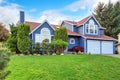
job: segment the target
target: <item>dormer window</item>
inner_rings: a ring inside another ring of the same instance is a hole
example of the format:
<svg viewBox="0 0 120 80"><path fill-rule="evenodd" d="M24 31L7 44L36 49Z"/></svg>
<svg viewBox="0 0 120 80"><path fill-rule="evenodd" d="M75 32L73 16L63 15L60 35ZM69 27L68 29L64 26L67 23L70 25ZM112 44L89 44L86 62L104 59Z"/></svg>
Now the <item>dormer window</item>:
<svg viewBox="0 0 120 80"><path fill-rule="evenodd" d="M98 30L97 32L97 25L95 25L93 20L90 20L88 24L85 25L86 29L86 34L97 34Z"/></svg>

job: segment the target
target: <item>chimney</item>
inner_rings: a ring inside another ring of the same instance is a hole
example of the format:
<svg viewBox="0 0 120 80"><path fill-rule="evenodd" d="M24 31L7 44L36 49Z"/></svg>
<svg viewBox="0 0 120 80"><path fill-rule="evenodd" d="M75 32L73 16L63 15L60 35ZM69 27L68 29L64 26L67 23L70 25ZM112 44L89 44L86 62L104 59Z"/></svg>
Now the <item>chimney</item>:
<svg viewBox="0 0 120 80"><path fill-rule="evenodd" d="M20 11L20 24L24 23L25 20L24 11Z"/></svg>

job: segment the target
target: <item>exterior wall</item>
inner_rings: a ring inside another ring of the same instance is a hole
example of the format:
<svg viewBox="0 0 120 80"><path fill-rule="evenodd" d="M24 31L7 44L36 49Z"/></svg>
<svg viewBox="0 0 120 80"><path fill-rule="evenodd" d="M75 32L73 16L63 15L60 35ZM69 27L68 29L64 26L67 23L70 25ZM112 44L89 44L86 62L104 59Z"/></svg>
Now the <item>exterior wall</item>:
<svg viewBox="0 0 120 80"><path fill-rule="evenodd" d="M74 47L75 46L79 46L79 38L74 36L69 36L68 39L68 49L70 49ZM75 44L70 44L70 38L74 38L75 40Z"/></svg>
<svg viewBox="0 0 120 80"><path fill-rule="evenodd" d="M99 34L102 35L104 34L104 30L102 29L100 29Z"/></svg>
<svg viewBox="0 0 120 80"><path fill-rule="evenodd" d="M39 27L39 28L32 33L33 37L33 41L35 44L35 34L41 34L41 29L44 28L48 28L50 31L51 36L54 35L54 31L51 27L46 21L45 23L44 23L40 26Z"/></svg>
<svg viewBox="0 0 120 80"><path fill-rule="evenodd" d="M75 25L74 24L73 31L74 32L78 32L78 28L80 27L78 27Z"/></svg>
<svg viewBox="0 0 120 80"><path fill-rule="evenodd" d="M62 26L64 26L68 29L72 31L73 31L73 25L71 25L65 22L64 23L63 21Z"/></svg>
<svg viewBox="0 0 120 80"><path fill-rule="evenodd" d="M79 40L79 46L80 46L84 48L85 44L84 40L86 40L84 38L80 37Z"/></svg>
<svg viewBox="0 0 120 80"><path fill-rule="evenodd" d="M90 36L88 35L92 36L90 35L95 36L99 36L100 34L100 28L98 27L100 27L96 21L92 16L84 25L83 27L84 27L84 33L83 31L84 35L87 35ZM86 30L85 32L86 26L85 26L87 23L88 25L90 20L93 20L94 21L94 25L97 25L97 30L98 30L97 34L86 34Z"/></svg>
<svg viewBox="0 0 120 80"><path fill-rule="evenodd" d="M82 34L83 34L83 25L78 27L78 32Z"/></svg>

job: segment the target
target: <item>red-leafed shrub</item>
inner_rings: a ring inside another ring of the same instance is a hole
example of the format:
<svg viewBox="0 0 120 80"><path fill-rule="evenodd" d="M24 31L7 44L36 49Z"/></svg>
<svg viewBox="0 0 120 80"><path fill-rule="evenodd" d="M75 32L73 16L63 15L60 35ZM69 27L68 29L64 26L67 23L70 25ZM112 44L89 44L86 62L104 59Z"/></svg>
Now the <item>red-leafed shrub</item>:
<svg viewBox="0 0 120 80"><path fill-rule="evenodd" d="M74 46L74 47L68 50L68 51L72 51L76 52L80 51L83 52L84 50L84 48L79 46Z"/></svg>

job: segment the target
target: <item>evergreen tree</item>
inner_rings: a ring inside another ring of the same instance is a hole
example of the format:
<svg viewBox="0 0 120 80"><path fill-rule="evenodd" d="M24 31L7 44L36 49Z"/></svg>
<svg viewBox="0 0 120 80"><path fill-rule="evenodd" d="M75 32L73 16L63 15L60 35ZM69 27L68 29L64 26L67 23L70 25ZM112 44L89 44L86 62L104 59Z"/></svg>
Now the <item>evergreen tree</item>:
<svg viewBox="0 0 120 80"><path fill-rule="evenodd" d="M120 27L119 29L120 23L120 13L119 15L120 11L120 1L118 1L114 4L110 2L112 1L109 1L109 3L105 5L104 3L99 3L94 12L94 15L101 25L101 26L107 28L105 30L105 34L107 34L108 35L116 38L118 33L119 33L120 29L119 31Z"/></svg>
<svg viewBox="0 0 120 80"><path fill-rule="evenodd" d="M42 49L44 54L50 54L51 48L51 44L50 44L48 39L44 39L42 42Z"/></svg>
<svg viewBox="0 0 120 80"><path fill-rule="evenodd" d="M30 27L30 26L25 24L21 24L21 26L20 24L18 28L17 39L17 46L19 50L21 53L28 54L29 52L31 42L29 37Z"/></svg>
<svg viewBox="0 0 120 80"><path fill-rule="evenodd" d="M14 26L14 24L10 24L10 32L11 32L10 36L7 41L8 50L9 48L11 52L14 52L19 53L19 51L17 47L17 35L18 27Z"/></svg>

